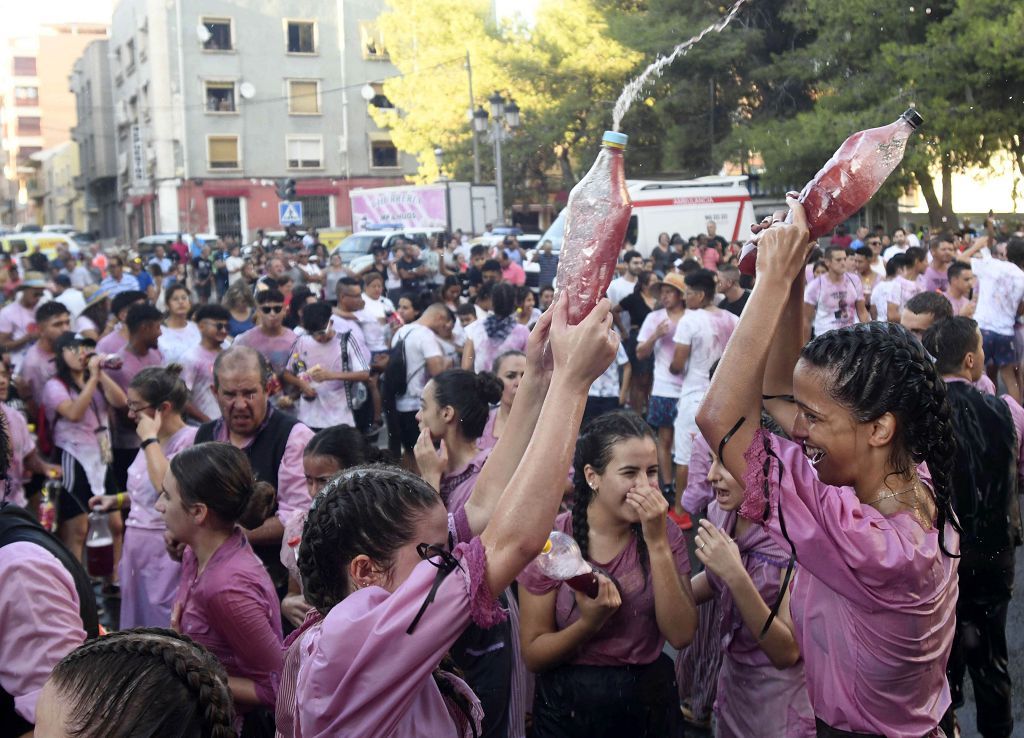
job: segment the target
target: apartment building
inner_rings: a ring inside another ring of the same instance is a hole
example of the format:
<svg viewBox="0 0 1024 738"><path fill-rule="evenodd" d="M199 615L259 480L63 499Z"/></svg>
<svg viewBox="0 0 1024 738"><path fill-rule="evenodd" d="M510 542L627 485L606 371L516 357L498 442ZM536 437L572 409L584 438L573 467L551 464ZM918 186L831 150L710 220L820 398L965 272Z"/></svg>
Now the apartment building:
<svg viewBox="0 0 1024 738"><path fill-rule="evenodd" d="M127 219L127 236L132 239L151 232L202 231L249 238L256 229L279 227L275 180L287 177L297 180L297 196L304 204L305 225L345 225L351 223L347 194L350 188L394 184L416 170L414 158L399 154L386 132L373 125L366 105L389 103L379 94L368 103L359 92L368 84L378 92L380 81L395 73L374 22L383 8L383 0L342 0L314 5L302 0L176 0L122 0L113 11L110 50L118 191Z"/></svg>
<svg viewBox="0 0 1024 738"><path fill-rule="evenodd" d="M0 180L0 222L10 224L39 221L44 215L35 211L32 200L28 195L28 182L35 170L29 161L32 155L71 140L71 127L75 124L75 98L68 89L67 79L75 62L89 43L106 35L106 25L72 23L41 25L34 34L7 38L0 45L0 136L3 168Z"/></svg>

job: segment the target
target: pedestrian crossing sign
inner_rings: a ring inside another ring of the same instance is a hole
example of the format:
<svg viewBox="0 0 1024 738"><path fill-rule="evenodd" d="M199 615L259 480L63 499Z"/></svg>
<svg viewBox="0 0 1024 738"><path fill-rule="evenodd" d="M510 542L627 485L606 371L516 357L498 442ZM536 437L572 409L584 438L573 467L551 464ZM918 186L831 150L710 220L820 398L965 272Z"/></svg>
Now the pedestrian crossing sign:
<svg viewBox="0 0 1024 738"><path fill-rule="evenodd" d="M279 204L279 223L282 225L301 225L303 220L302 211L302 203L299 201L281 201Z"/></svg>

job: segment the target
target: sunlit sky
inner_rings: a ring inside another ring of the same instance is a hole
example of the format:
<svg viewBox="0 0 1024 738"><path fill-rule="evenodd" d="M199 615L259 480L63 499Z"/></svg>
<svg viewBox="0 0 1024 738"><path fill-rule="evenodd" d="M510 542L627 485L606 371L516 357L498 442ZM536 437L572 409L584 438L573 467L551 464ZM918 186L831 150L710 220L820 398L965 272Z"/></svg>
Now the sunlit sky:
<svg viewBox="0 0 1024 738"><path fill-rule="evenodd" d="M499 17L512 17L518 14L525 20L532 25L539 5L542 0L493 0L495 9Z"/></svg>
<svg viewBox="0 0 1024 738"><path fill-rule="evenodd" d="M109 23L114 0L46 0L34 2L25 2L18 0L1 0L0 7L4 7L4 23L0 25L0 36L18 35L30 30L40 23L75 22Z"/></svg>

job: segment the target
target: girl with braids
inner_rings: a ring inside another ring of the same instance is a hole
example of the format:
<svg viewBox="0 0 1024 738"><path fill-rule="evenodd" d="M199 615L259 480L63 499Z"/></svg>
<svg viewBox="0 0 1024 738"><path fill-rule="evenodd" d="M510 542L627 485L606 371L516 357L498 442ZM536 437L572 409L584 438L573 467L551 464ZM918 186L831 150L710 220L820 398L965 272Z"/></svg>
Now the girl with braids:
<svg viewBox="0 0 1024 738"><path fill-rule="evenodd" d="M465 507L449 517L437 493L423 480L397 468L363 467L346 471L318 494L306 524L298 558L306 595L325 618L304 636L297 690L297 734L304 737L345 735L414 738L452 738L477 734L478 704L462 681L447 673L431 674L470 622L487 628L505 618L492 593L502 592L540 551L551 529L562 495L562 477L584 407L586 389L611 360L617 345L606 299L578 326L568 326L568 302L561 299L542 317L530 338L528 367L506 432L491 454ZM543 346L549 339L554 360L553 374L543 368ZM447 551L450 538L457 542L453 555Z"/></svg>
<svg viewBox="0 0 1024 738"><path fill-rule="evenodd" d="M467 328L461 368L479 373L486 371L492 366L496 357L506 352L514 350L524 351L531 330L526 326L516 321L516 288L506 283L499 283L493 287L491 294L492 314L472 324Z"/></svg>
<svg viewBox="0 0 1024 738"><path fill-rule="evenodd" d="M38 738L62 738L67 735L85 738L136 738L151 736L178 736L182 738L232 738L234 718L227 677L222 666L211 653L188 637L167 629L142 628L117 632L87 642L70 653L56 665L39 698L37 723L34 734Z"/></svg>
<svg viewBox="0 0 1024 738"><path fill-rule="evenodd" d="M253 728L273 721L264 707L273 710L282 662L282 633L279 601L269 576L248 542L241 526L251 528L264 519L273 494L267 483L257 483L245 453L227 443L208 442L186 448L172 458L155 507L164 519L169 536L185 545L180 582L172 612L171 627L203 644L220 660L229 675L228 684L236 709Z"/></svg>
<svg viewBox="0 0 1024 738"><path fill-rule="evenodd" d="M497 442L510 416L513 403L526 369L526 355L520 351L509 351L497 356L490 370L502 383L503 389L499 404L491 410L481 436L477 442L479 448L492 448Z"/></svg>
<svg viewBox="0 0 1024 738"><path fill-rule="evenodd" d="M666 639L677 650L691 642L698 618L689 583L690 565L685 541L676 524L668 518L668 503L658 488L657 444L649 426L633 411L617 411L596 417L579 436L574 461L574 506L555 520L555 530L573 535L585 559L599 568L600 591L595 600L574 591L564 582L547 578L534 563L519 576L523 650L528 669L538 674L533 709L533 734L536 738L580 736L682 736L682 727L673 664L662 652Z"/></svg>
<svg viewBox="0 0 1024 738"><path fill-rule="evenodd" d="M197 427L185 425L183 414L189 398L189 391L180 377L181 365L173 364L166 367L148 367L137 373L127 391L128 418L134 422L141 444L139 452L127 471L127 496L123 493L91 498L90 508L108 511L130 506L119 569L121 589L120 627L126 629L138 627L164 627L169 625L172 607L180 576L180 563L167 555L164 538L167 528L155 507L170 458L194 443Z"/></svg>
<svg viewBox="0 0 1024 738"><path fill-rule="evenodd" d="M414 450L422 478L440 492L441 498L450 514L458 516L470 498L480 473L492 449L479 449L476 443L488 418L489 406L501 397L502 384L495 376L487 372L477 374L461 369L451 369L433 378L425 387L417 419L421 432ZM500 603L509 608L510 620L485 630L471 625L454 645L452 656L457 666L463 671L466 681L480 699L484 709L483 736L522 736L525 731L525 707L524 700L526 673L518 642L518 609L511 590L505 590Z"/></svg>
<svg viewBox="0 0 1024 738"><path fill-rule="evenodd" d="M733 477L744 482L745 497L738 514L762 526L783 549L795 553L800 567L790 593L790 609L819 736L857 734L916 737L941 735L937 726L951 700L945 670L954 633L959 525L952 512L950 476L954 445L945 386L920 343L898 324L870 323L828 331L801 349L802 272L810 246L803 207L791 196L792 225L770 225L759 243L756 286L724 355L697 418L700 430ZM793 442L762 431L758 423L763 400ZM922 478L921 462L926 462L932 483ZM762 630L770 632L774 619L769 615Z"/></svg>

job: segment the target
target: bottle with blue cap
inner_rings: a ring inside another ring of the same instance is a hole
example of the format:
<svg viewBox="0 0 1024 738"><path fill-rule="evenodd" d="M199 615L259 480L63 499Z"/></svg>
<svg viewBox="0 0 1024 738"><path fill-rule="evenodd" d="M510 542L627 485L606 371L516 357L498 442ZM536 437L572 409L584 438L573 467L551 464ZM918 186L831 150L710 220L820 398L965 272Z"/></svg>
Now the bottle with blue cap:
<svg viewBox="0 0 1024 738"><path fill-rule="evenodd" d="M627 189L624 170L624 151L629 136L616 131L606 131L602 138L602 147L591 169L571 191L568 200L564 240L560 254L557 275L558 290L566 292L569 302L569 323L575 325L584 319L602 298L615 275L618 258L623 246L631 212L631 203Z"/></svg>

